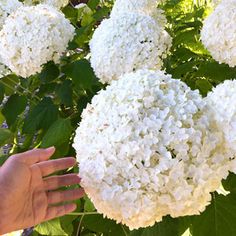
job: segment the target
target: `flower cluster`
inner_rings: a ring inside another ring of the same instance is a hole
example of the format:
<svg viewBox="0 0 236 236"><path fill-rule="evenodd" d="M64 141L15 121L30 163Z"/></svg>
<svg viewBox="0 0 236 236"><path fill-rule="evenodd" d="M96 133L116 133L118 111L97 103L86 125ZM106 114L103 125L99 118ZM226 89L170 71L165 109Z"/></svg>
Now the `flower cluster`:
<svg viewBox="0 0 236 236"><path fill-rule="evenodd" d="M166 57L171 45L172 40L168 33L165 30L166 19L161 10L157 10L156 7L155 0L128 1L121 0L117 0L111 14L111 18L103 21L95 31L92 40L90 41L91 57L91 63L96 75L100 78L103 83L109 83L113 80L117 80L122 75L140 69L161 69L163 63L163 59Z"/></svg>
<svg viewBox="0 0 236 236"><path fill-rule="evenodd" d="M225 0L219 3L212 14L205 20L201 33L201 39L203 43L208 50L211 54L214 59L220 63L225 63L232 67L236 66L236 26L234 23L236 20L236 0Z"/></svg>
<svg viewBox="0 0 236 236"><path fill-rule="evenodd" d="M231 149L236 154L236 107L231 104L235 104L236 96L236 80L233 81L226 81L222 84L218 85L205 99L208 106L207 110L208 116L212 118L217 125L217 128L223 132L225 139L226 144L228 149ZM236 172L236 168L233 166L231 171Z"/></svg>
<svg viewBox="0 0 236 236"><path fill-rule="evenodd" d="M0 32L0 55L5 65L6 65L16 74L23 77L28 77L41 71L42 65L52 60L57 63L62 55L65 51L70 40L72 40L74 35L74 28L61 12L50 6L40 4L36 6L26 7L21 7L7 18L5 24Z"/></svg>
<svg viewBox="0 0 236 236"><path fill-rule="evenodd" d="M22 3L17 0L1 0L0 3L0 29L1 29L8 15L10 14L23 5Z"/></svg>
<svg viewBox="0 0 236 236"><path fill-rule="evenodd" d="M25 3L25 4L30 5L42 4L46 4L54 7L58 9L62 9L61 8L66 6L67 4L68 6L69 0L26 0Z"/></svg>
<svg viewBox="0 0 236 236"><path fill-rule="evenodd" d="M170 215L174 217L197 214L203 211L211 200L211 192L219 188L222 179L227 177L230 164L230 155L224 145L224 139L222 134L202 111L206 105L198 91L191 91L187 85L179 80L175 80L161 71L140 70L136 72L124 75L94 97L91 104L84 110L80 125L76 132L74 143L80 165L80 175L82 179L82 185L99 212L134 229L153 225L156 222L161 221L163 216Z"/></svg>
<svg viewBox="0 0 236 236"><path fill-rule="evenodd" d="M157 3L159 3L162 1L152 0L116 0L113 7L111 14L111 17L115 17L120 15L121 13L126 12L135 12L152 16L158 14L157 11Z"/></svg>

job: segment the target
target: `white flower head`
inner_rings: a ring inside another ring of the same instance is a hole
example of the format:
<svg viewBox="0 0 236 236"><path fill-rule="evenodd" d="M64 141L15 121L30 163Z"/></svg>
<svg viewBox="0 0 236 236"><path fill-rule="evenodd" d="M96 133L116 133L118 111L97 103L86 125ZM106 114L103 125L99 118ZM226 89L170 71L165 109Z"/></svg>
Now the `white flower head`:
<svg viewBox="0 0 236 236"><path fill-rule="evenodd" d="M236 80L232 81L228 80L214 88L212 92L209 93L205 100L208 106L206 110L206 114L213 119L216 123L217 129L221 130L224 135L227 148L232 150L233 154L232 157L235 156L236 150L236 108L235 104L236 98ZM232 171L236 173L236 164Z"/></svg>
<svg viewBox="0 0 236 236"><path fill-rule="evenodd" d="M160 69L163 64L163 59L166 58L168 52L171 46L172 39L164 29L153 17L146 15L135 13L124 13L119 16L104 20L95 31L92 40L90 41L91 57L91 64L98 78L100 78L103 83L109 83L113 80L117 80L120 75L141 69Z"/></svg>
<svg viewBox="0 0 236 236"><path fill-rule="evenodd" d="M158 18L160 22L166 23L166 19L164 15L163 16L163 12L161 9L157 9L157 4L161 3L164 1L150 0L116 0L112 9L111 16L112 17L119 17L119 15L125 12L137 13L144 14Z"/></svg>
<svg viewBox="0 0 236 236"><path fill-rule="evenodd" d="M229 165L229 158L222 142L222 133L212 128L207 117L201 112L204 108L205 104L198 91L191 91L187 85L179 80L175 80L160 71L140 70L136 72L124 75L93 98L91 105L87 106L82 115L82 120L76 134L73 145L77 153L83 187L99 212L110 218L127 225L131 229L150 226L156 222L161 221L163 216L169 215L175 217L198 214L205 209L211 200L210 192L215 191L221 184L221 180L228 175Z"/></svg>
<svg viewBox="0 0 236 236"><path fill-rule="evenodd" d="M3 63L9 67L13 72L22 77L28 77L41 71L44 64L51 60L58 64L61 55L65 52L69 42L74 36L74 28L61 12L50 6L46 5L36 5L38 6L22 7L8 17L4 26L0 33L0 56L2 57Z"/></svg>
<svg viewBox="0 0 236 236"><path fill-rule="evenodd" d="M232 67L236 66L236 26L234 23L236 20L236 0L225 0L219 3L211 15L205 20L201 33L201 39L206 48L211 54L214 59L220 63L225 63Z"/></svg>
<svg viewBox="0 0 236 236"><path fill-rule="evenodd" d="M46 4L54 7L58 9L60 9L66 6L67 4L68 6L69 0L26 0L25 3L25 4L30 5L42 4Z"/></svg>
<svg viewBox="0 0 236 236"><path fill-rule="evenodd" d="M0 29L1 29L8 15L10 14L16 10L23 5L22 3L17 0L1 0L0 3Z"/></svg>

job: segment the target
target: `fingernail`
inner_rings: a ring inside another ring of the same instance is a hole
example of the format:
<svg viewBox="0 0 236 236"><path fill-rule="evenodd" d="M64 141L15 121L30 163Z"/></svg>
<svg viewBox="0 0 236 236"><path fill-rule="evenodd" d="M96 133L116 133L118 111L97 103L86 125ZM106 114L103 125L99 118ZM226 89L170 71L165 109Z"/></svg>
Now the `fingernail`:
<svg viewBox="0 0 236 236"><path fill-rule="evenodd" d="M47 152L50 153L55 151L55 147L53 146L51 147L50 147L44 150Z"/></svg>

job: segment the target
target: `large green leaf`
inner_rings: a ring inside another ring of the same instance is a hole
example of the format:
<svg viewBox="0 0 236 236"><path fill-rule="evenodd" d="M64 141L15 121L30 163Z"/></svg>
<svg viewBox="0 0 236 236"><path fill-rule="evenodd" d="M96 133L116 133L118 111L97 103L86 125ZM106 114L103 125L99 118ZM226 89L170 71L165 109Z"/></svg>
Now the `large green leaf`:
<svg viewBox="0 0 236 236"><path fill-rule="evenodd" d="M10 130L2 128L0 128L0 146L4 146L3 145L8 143L13 139L14 135Z"/></svg>
<svg viewBox="0 0 236 236"><path fill-rule="evenodd" d="M20 84L19 83L19 78L15 75L10 75L6 76L2 78L1 78L0 82L3 86L4 85L5 94L8 96L9 96L15 93L16 88L16 85Z"/></svg>
<svg viewBox="0 0 236 236"><path fill-rule="evenodd" d="M53 62L49 62L49 63L45 65L42 71L39 75L39 77L41 81L41 82L46 83L50 82L56 79L60 74L60 72L58 68Z"/></svg>
<svg viewBox="0 0 236 236"><path fill-rule="evenodd" d="M71 123L69 119L64 119L60 118L52 124L52 125L48 130L44 137L43 136L41 147L46 148L52 146L58 146L64 143L69 139L71 135L72 129Z"/></svg>
<svg viewBox="0 0 236 236"><path fill-rule="evenodd" d="M208 78L217 83L221 82L225 80L234 79L236 76L236 69L234 68L230 68L228 65L224 64L220 64L214 61L204 61L200 66L196 74L196 76Z"/></svg>
<svg viewBox="0 0 236 236"><path fill-rule="evenodd" d="M74 235L73 232L74 232L73 221L78 218L77 216L73 216L65 215L67 216L60 217L61 226L62 228L69 236Z"/></svg>
<svg viewBox="0 0 236 236"><path fill-rule="evenodd" d="M236 195L232 194L225 196L214 193L211 205L207 207L206 211L201 214L200 216L196 216L193 221L192 228L192 232L193 236L236 236L236 224L235 226L236 218Z"/></svg>
<svg viewBox="0 0 236 236"><path fill-rule="evenodd" d="M86 216L83 218L82 225L86 228L91 230L94 232L98 233L102 233L105 235L110 236L108 235L117 236L125 236L124 230L121 225L116 224L115 222L106 218L102 218L104 217L101 215L88 215L90 216Z"/></svg>
<svg viewBox="0 0 236 236"><path fill-rule="evenodd" d="M4 106L2 110L2 113L6 119L8 126L11 126L16 120L19 115L25 110L27 103L27 99L25 96L21 96L17 94L13 94L15 95L10 96L8 100Z"/></svg>
<svg viewBox="0 0 236 236"><path fill-rule="evenodd" d="M69 236L63 229L62 227L59 219L55 219L41 224L36 227L35 230L42 235L59 236Z"/></svg>
<svg viewBox="0 0 236 236"><path fill-rule="evenodd" d="M131 232L130 236L178 236L179 234L179 224L178 220L170 218L171 217L165 217L162 222L158 223L156 223L153 227L149 227L145 229L136 230L132 232Z"/></svg>
<svg viewBox="0 0 236 236"><path fill-rule="evenodd" d="M232 173L230 173L230 174L226 180L222 180L224 181L222 182L225 190L230 191L230 192L235 194L236 197L236 175Z"/></svg>
<svg viewBox="0 0 236 236"><path fill-rule="evenodd" d="M97 81L97 79L90 64L87 60L83 59L74 62L66 66L63 70L67 76L69 76L73 81L77 89L77 90L84 89L91 89L94 83L95 84Z"/></svg>
<svg viewBox="0 0 236 236"><path fill-rule="evenodd" d="M24 122L23 131L24 133L33 134L36 130L43 129L48 129L53 122L57 119L58 115L58 109L56 105L55 106L51 98L47 97L46 97L35 107L33 109L29 114L25 120Z"/></svg>
<svg viewBox="0 0 236 236"><path fill-rule="evenodd" d="M71 80L67 80L63 81L63 83L57 86L56 89L57 96L59 97L61 104L65 105L66 106L71 106L73 105L73 101L72 97L73 92L72 88L72 84Z"/></svg>

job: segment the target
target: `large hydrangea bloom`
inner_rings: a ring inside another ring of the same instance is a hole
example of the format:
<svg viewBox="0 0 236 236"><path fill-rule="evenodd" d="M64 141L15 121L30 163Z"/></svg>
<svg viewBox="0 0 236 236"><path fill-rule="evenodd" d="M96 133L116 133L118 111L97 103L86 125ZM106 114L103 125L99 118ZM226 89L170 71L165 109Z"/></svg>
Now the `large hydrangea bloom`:
<svg viewBox="0 0 236 236"><path fill-rule="evenodd" d="M74 140L74 146L80 166L80 175L82 179L82 185L99 212L110 218L127 225L132 229L149 226L161 220L163 216L170 215L174 217L197 214L205 209L211 200L210 192L214 191L220 186L222 178L227 178L229 167L229 155L224 146L222 133L209 123L208 117L201 112L206 105L197 91L192 91L181 81L172 79L170 75L166 75L162 72L158 72L146 70L141 70L134 73L126 74L117 81L113 81L111 85L94 97L91 104L83 112L82 119Z"/></svg>
<svg viewBox="0 0 236 236"><path fill-rule="evenodd" d="M235 23L236 19L236 0L224 0L219 4L211 15L205 20L201 33L201 39L203 43L208 50L211 54L214 59L220 63L225 63L232 67L236 66L236 27Z"/></svg>
<svg viewBox="0 0 236 236"><path fill-rule="evenodd" d="M208 113L209 117L213 118L217 125L219 130L222 130L224 134L226 140L226 144L229 149L232 149L233 152L236 153L236 108L234 104L235 104L236 98L236 80L231 81L227 80L229 81L226 81L222 84L218 85L212 92L210 92L206 98L206 102L208 106L206 113ZM236 169L233 165L232 170L234 172L236 172Z"/></svg>
<svg viewBox="0 0 236 236"><path fill-rule="evenodd" d="M26 4L31 5L42 4L46 4L54 7L58 9L62 9L61 8L66 6L67 4L68 6L69 0L26 0L25 3Z"/></svg>
<svg viewBox="0 0 236 236"><path fill-rule="evenodd" d="M164 1L150 0L116 0L113 7L111 14L111 17L119 17L119 15L125 12L135 12L152 16L156 16L161 15L163 18L162 10L161 12L159 8L157 11L157 4L158 4Z"/></svg>
<svg viewBox="0 0 236 236"><path fill-rule="evenodd" d="M0 3L0 29L1 29L8 15L15 11L17 9L22 6L22 3L17 0L1 0Z"/></svg>
<svg viewBox="0 0 236 236"><path fill-rule="evenodd" d="M97 76L104 82L110 83L113 80L117 80L119 76L129 72L135 71L139 69L160 69L163 64L163 60L167 55L167 53L171 45L171 38L161 25L151 16L135 13L124 13L116 17L104 20L95 31L92 40L90 41L91 57L91 64Z"/></svg>
<svg viewBox="0 0 236 236"><path fill-rule="evenodd" d="M38 6L22 7L8 17L3 28L0 32L0 55L4 63L14 72L18 75L24 77L28 77L41 71L42 65L52 60L56 63L58 62L61 56L65 51L70 40L72 40L74 35L74 28L62 13L61 13L52 7L47 5L36 5Z"/></svg>

